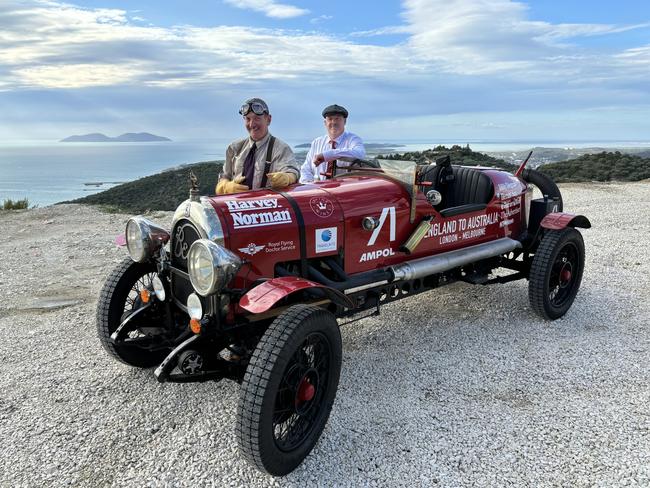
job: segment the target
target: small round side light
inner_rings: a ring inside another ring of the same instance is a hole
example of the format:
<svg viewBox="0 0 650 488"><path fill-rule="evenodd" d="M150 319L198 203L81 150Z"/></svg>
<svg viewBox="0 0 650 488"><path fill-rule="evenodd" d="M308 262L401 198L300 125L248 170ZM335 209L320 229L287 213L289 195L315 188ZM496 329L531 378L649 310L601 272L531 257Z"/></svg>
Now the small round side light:
<svg viewBox="0 0 650 488"><path fill-rule="evenodd" d="M166 295L165 289L162 281L157 274L153 279L152 282L153 287L155 295L160 301L165 301Z"/></svg>
<svg viewBox="0 0 650 488"><path fill-rule="evenodd" d="M193 293L188 296L187 300L187 304L188 313L191 319L201 320L203 313L201 301L197 294Z"/></svg>
<svg viewBox="0 0 650 488"><path fill-rule="evenodd" d="M140 291L140 298L144 304L148 303L150 299L150 293L148 289L143 289L141 290Z"/></svg>
<svg viewBox="0 0 650 488"><path fill-rule="evenodd" d="M194 318L193 317L190 321L189 326L191 330L194 334L199 334L201 331L201 325L200 321Z"/></svg>

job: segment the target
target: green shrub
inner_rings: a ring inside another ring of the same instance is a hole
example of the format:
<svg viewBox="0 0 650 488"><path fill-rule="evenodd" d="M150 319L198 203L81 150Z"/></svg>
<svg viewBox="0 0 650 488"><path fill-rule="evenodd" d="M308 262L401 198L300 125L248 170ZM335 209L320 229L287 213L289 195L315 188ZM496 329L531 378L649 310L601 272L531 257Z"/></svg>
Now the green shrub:
<svg viewBox="0 0 650 488"><path fill-rule="evenodd" d="M492 157L482 153L472 151L469 144L463 147L454 144L450 149L443 145L439 145L432 149L427 150L383 155L379 155L377 159L402 160L416 161L419 164L425 164L429 161L433 162L438 158L449 155L452 164L456 165L479 166L485 166L501 168L510 171L516 170L516 166L503 160Z"/></svg>
<svg viewBox="0 0 650 488"><path fill-rule="evenodd" d="M636 155L623 154L618 151L613 152L603 152L596 154L587 154L575 159L560 162L541 165L537 169L551 177L557 182L612 181L637 181L650 178L650 158L643 158Z"/></svg>
<svg viewBox="0 0 650 488"><path fill-rule="evenodd" d="M25 209L29 208L29 202L27 198L22 199L20 200L4 199L3 210L16 210Z"/></svg>

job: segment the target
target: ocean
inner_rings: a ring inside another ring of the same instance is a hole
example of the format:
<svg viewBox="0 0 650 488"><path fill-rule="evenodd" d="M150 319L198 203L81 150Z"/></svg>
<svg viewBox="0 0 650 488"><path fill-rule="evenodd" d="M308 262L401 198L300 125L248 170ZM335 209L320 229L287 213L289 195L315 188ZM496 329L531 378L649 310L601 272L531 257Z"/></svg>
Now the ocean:
<svg viewBox="0 0 650 488"><path fill-rule="evenodd" d="M226 148L230 140L215 140L205 141L158 142L138 143L65 143L50 141L30 141L0 142L0 204L6 199L28 199L31 205L45 206L58 202L74 199L109 188L117 184L133 180L184 164L224 159ZM423 150L438 145L469 144L473 150L484 152L507 151L522 151L536 146L551 147L650 147L649 142L609 141L604 142L520 141L470 141L365 141L371 143L390 143L395 145L395 152ZM304 140L286 140L292 147L307 142ZM306 149L295 149L296 153ZM215 182L218 175L215 168Z"/></svg>

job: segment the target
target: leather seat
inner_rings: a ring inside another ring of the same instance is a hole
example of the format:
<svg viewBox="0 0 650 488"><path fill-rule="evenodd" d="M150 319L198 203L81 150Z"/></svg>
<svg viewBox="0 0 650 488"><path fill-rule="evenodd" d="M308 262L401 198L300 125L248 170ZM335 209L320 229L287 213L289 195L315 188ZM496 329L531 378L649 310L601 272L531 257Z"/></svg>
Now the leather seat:
<svg viewBox="0 0 650 488"><path fill-rule="evenodd" d="M471 204L487 204L493 195L493 185L491 179L481 171L475 169L463 167L453 167L454 179L451 185L451 191L447 193L449 201L447 207L457 206Z"/></svg>
<svg viewBox="0 0 650 488"><path fill-rule="evenodd" d="M442 203L435 208L439 210L468 205L486 205L493 196L493 185L491 179L481 171L472 168L441 165L433 165L425 170L423 180L433 183L432 187L423 187L424 192L430 189L434 189L440 192L443 198Z"/></svg>

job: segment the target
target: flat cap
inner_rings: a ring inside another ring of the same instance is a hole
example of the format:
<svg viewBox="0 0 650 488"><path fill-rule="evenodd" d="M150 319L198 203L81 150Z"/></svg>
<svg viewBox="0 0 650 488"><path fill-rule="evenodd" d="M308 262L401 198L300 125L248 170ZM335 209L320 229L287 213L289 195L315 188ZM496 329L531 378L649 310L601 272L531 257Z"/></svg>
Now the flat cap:
<svg viewBox="0 0 650 488"><path fill-rule="evenodd" d="M327 117L329 115L341 115L345 118L349 117L348 116L348 111L343 107L339 105L335 104L328 106L323 110L322 115L323 117Z"/></svg>

